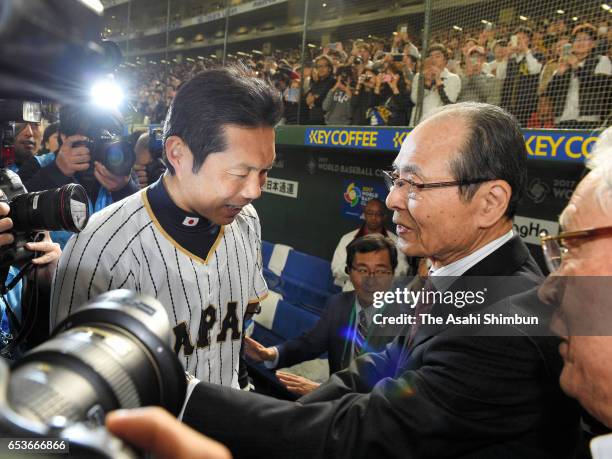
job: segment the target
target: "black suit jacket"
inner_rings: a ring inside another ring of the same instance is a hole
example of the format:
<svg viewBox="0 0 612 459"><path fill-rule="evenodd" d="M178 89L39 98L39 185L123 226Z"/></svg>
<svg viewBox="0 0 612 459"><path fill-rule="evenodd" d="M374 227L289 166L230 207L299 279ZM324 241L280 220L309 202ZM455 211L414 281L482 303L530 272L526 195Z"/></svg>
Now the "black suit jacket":
<svg viewBox="0 0 612 459"><path fill-rule="evenodd" d="M325 310L314 328L298 338L287 341L278 346L279 355L278 368L287 367L316 358L328 351L329 366L331 375L349 366L352 356L352 350L353 344L348 332L353 325L355 319L354 314L355 292L343 292L332 296L328 299ZM381 351L390 340L383 336L368 336L368 350Z"/></svg>
<svg viewBox="0 0 612 459"><path fill-rule="evenodd" d="M578 425L577 405L562 394L557 383L562 362L556 350L559 341L555 337L507 336L452 336L443 331L430 337L426 330L418 331L412 348L407 351L400 337L383 352L364 355L353 361L348 369L335 374L318 389L294 403L202 383L195 388L183 418L187 424L227 445L236 457L306 458L311 457L351 458L391 457L414 458L553 458L572 457L577 439ZM518 278L522 290L533 288L542 276L521 239L514 238L465 274L498 276L512 274ZM511 308L519 313L521 309L506 299L495 304L493 308Z"/></svg>

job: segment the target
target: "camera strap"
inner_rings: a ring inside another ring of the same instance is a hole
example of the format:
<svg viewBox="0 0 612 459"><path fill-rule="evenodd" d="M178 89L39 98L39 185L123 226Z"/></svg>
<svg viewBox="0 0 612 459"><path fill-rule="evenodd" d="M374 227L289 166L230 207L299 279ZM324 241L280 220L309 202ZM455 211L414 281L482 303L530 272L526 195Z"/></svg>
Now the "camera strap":
<svg viewBox="0 0 612 459"><path fill-rule="evenodd" d="M5 295L18 284L25 275L28 274L34 265L29 261L18 273L12 280L8 285L0 285L0 295L4 296Z"/></svg>
<svg viewBox="0 0 612 459"><path fill-rule="evenodd" d="M23 323L20 323L5 296L31 269L35 267L30 261L18 273L8 286L3 285L0 289L0 297L4 304L6 313L10 323L15 326L12 328L18 331L17 335L11 338L5 346L0 349L0 356L10 358L14 357L14 351L19 353L18 349L25 341L28 337L30 333L37 314L38 302L38 283L36 279L34 288L36 292L36 298L35 303L26 309L22 307Z"/></svg>

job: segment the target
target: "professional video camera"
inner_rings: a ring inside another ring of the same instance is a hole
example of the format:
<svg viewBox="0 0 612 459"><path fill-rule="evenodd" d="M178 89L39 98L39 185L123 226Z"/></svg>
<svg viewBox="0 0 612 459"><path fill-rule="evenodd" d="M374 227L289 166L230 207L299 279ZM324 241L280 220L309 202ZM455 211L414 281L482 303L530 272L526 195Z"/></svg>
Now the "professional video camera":
<svg viewBox="0 0 612 459"><path fill-rule="evenodd" d="M170 347L170 326L165 309L157 300L125 290L115 290L98 296L60 323L51 339L31 351L11 365L10 372L7 364L0 360L0 437L14 437L13 452L32 452L17 449L23 444L17 437L33 441L44 438L42 445L51 449L50 453L69 452L71 457L96 458L126 458L137 457L135 451L104 430L104 418L108 411L154 405L163 406L174 415L178 415L184 402L186 390L186 378L181 364Z"/></svg>

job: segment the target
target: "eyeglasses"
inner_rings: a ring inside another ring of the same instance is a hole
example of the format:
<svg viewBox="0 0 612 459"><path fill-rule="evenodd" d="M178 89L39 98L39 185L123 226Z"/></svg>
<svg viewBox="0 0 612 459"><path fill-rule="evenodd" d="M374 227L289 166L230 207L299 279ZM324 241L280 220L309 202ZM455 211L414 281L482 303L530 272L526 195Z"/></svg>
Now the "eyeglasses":
<svg viewBox="0 0 612 459"><path fill-rule="evenodd" d="M540 233L540 240L543 251L546 264L550 272L556 272L560 267L562 262L568 251L564 244L566 239L582 239L612 236L612 226L582 230L566 232L561 232L556 236L549 236L544 232Z"/></svg>
<svg viewBox="0 0 612 459"><path fill-rule="evenodd" d="M493 180L489 178L479 178L467 181L452 181L428 183L418 183L408 179L401 179L396 171L387 171L381 170L385 184L390 192L394 187L401 188L406 186L408 199L418 199L419 193L420 191L425 189L440 188L458 186L464 186L481 183Z"/></svg>
<svg viewBox="0 0 612 459"><path fill-rule="evenodd" d="M351 267L351 270L357 273L359 276L364 277L384 277L389 276L393 274L392 271L383 269L378 269L372 272L365 268L359 268Z"/></svg>

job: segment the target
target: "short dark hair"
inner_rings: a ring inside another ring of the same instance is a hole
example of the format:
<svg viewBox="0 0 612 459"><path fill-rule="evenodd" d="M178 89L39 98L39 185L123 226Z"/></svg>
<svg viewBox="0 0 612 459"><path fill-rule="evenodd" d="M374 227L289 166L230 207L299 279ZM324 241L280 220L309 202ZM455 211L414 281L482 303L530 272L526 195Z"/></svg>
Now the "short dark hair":
<svg viewBox="0 0 612 459"><path fill-rule="evenodd" d="M444 58L448 61L449 57L449 53L448 50L445 45L444 45L440 43L434 43L428 48L427 52L427 56L429 56L435 51L439 51L443 54Z"/></svg>
<svg viewBox="0 0 612 459"><path fill-rule="evenodd" d="M592 40L596 40L597 38L597 30L594 26L589 23L584 23L576 26L572 31L572 40L576 40L575 39L578 33L584 33L588 34L591 38Z"/></svg>
<svg viewBox="0 0 612 459"><path fill-rule="evenodd" d="M396 247L394 243L391 239L380 234L376 233L377 234L369 234L355 239L348 244L346 248L347 255L345 272L350 273L356 253L365 253L376 252L382 250L387 250L389 254L391 265L394 272L397 266L398 260L398 255Z"/></svg>
<svg viewBox="0 0 612 459"><path fill-rule="evenodd" d="M330 56L325 54L317 57L314 60L315 66L317 62L321 60L325 60L328 66L332 69L333 69L333 62Z"/></svg>
<svg viewBox="0 0 612 459"><path fill-rule="evenodd" d="M517 121L511 114L499 107L487 104L474 102L464 102L446 106L440 111L459 116L466 121L470 130L460 151L451 161L450 168L456 181L470 181L481 178L493 180L505 180L511 187L512 193L506 211L507 218L512 218L515 214L517 206L523 194L527 177L527 152L524 138ZM471 200L480 185L476 184L460 187L460 194L467 200Z"/></svg>
<svg viewBox="0 0 612 459"><path fill-rule="evenodd" d="M210 153L221 152L227 148L224 130L225 126L232 125L249 128L273 127L279 122L282 115L282 102L279 92L267 81L251 76L245 67L238 65L209 69L197 74L181 87L171 103L164 123L163 136L164 146L169 136L177 136L185 142L193 154L193 172L197 173ZM169 163L164 150L164 160L171 174L175 172L173 166Z"/></svg>
<svg viewBox="0 0 612 459"><path fill-rule="evenodd" d="M59 132L59 122L55 122L55 123L50 124L45 128L42 139L42 143L43 145L47 142L48 142L51 136Z"/></svg>
<svg viewBox="0 0 612 459"><path fill-rule="evenodd" d="M514 31L514 34L523 33L528 36L530 41L531 41L533 36L533 32L532 29L526 26L520 25L522 26L518 26Z"/></svg>

